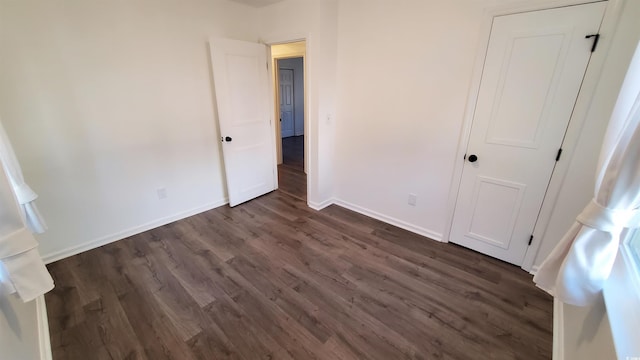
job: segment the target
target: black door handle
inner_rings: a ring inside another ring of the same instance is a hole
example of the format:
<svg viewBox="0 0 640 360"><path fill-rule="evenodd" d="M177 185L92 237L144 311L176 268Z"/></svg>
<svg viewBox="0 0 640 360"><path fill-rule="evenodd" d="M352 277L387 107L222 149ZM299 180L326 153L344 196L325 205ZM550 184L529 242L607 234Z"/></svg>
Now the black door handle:
<svg viewBox="0 0 640 360"><path fill-rule="evenodd" d="M228 136L226 136L225 139L226 142L231 142L232 140L232 138Z"/></svg>
<svg viewBox="0 0 640 360"><path fill-rule="evenodd" d="M477 161L478 159L479 158L475 155L473 154L468 157L469 162L473 162L472 163Z"/></svg>
<svg viewBox="0 0 640 360"><path fill-rule="evenodd" d="M584 37L587 39L594 37L594 40L592 45L591 52L594 52L598 44L600 36L600 34L591 34L593 35L588 35Z"/></svg>

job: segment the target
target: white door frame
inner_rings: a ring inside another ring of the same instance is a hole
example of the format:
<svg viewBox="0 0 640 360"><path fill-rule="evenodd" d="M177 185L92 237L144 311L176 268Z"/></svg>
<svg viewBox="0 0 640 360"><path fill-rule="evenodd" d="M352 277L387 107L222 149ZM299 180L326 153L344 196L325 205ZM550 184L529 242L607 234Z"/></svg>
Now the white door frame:
<svg viewBox="0 0 640 360"><path fill-rule="evenodd" d="M307 127L306 122L307 118L306 113L307 106L306 105L306 69L305 64L306 55L287 56L277 57L272 57L274 69L273 70L274 105L275 106L274 111L275 116L280 117L280 111L279 107L280 105L279 82L280 81L279 74L280 68L275 66L279 60L301 58L303 59L303 94L304 98L303 102L304 126L303 132L306 136L306 131ZM279 166L283 161L281 127L281 121L276 121L276 149L277 153L276 157ZM307 173L306 158L306 146L305 148L305 162L304 172ZM295 75L295 69L290 69L293 70ZM294 123L295 121L295 113L294 115ZM295 123L293 128L295 129ZM295 130L294 131L294 137L295 135ZM294 107L295 109L295 102Z"/></svg>
<svg viewBox="0 0 640 360"><path fill-rule="evenodd" d="M310 113L311 105L309 86L309 76L308 78L310 58L309 54L311 38L310 34L290 34L267 39L263 42L269 47L269 71L275 75L274 82L271 87L271 91L274 92L277 81L277 69L272 68L275 64L271 52L271 46L274 45L305 41L305 53L303 56L279 57L275 60L296 57L302 57L303 61L304 111L304 171L307 176L307 194L310 194L310 189L316 186L318 176L315 172L317 168L311 165L310 159L318 157L312 155L316 154L317 148L312 145L318 144L318 135L311 131L311 115ZM276 149L276 158L279 165L282 161L282 153L281 149L282 143L280 124L278 120L275 127ZM275 102L279 100L276 92L270 95L274 99L272 113L276 113L277 107ZM309 205L309 196L307 196L307 201Z"/></svg>
<svg viewBox="0 0 640 360"><path fill-rule="evenodd" d="M624 0L608 0L604 18L600 29L601 39L597 50L591 57L562 145L563 151L563 161L558 162L552 174L548 189L543 202L539 217L533 232L534 238L532 244L528 247L522 267L526 271L532 272L535 259L541 244L542 239L550 220L552 211L567 172L576 146L581 134L581 130L592 100L611 42L613 32L620 16ZM603 0L553 0L534 3L523 3L490 7L485 10L480 39L467 100L463 122L461 129L447 205L447 221L443 238L443 242L449 242L457 198L461 182L464 163L464 158L470 138L472 124L481 81L485 58L487 53L493 18L498 16L598 2Z"/></svg>

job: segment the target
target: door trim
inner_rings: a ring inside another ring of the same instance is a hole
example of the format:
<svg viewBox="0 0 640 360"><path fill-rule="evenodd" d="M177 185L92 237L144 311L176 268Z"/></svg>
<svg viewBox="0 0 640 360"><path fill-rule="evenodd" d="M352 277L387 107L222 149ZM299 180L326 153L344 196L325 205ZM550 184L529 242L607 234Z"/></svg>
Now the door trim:
<svg viewBox="0 0 640 360"><path fill-rule="evenodd" d="M307 205L311 205L310 189L316 188L319 176L316 171L315 163L311 164L311 159L317 158L317 154L318 134L311 131L311 103L310 90L309 64L313 58L309 55L312 41L312 36L309 34L294 33L270 38L264 41L269 50L268 54L269 58L269 70L272 75L272 82L271 91L275 92L275 87L278 83L276 64L277 60L281 59L303 57L303 84L304 106L303 110L304 116L304 171L307 177ZM303 55L299 56L283 56L274 59L271 53L271 46L301 41L305 41L305 51ZM274 149L276 157L277 164L282 164L282 142L280 126L280 122L276 121L275 132L276 145ZM272 112L274 115L279 108L275 102L279 101L277 93L272 93L271 96L274 101L272 104Z"/></svg>
<svg viewBox="0 0 640 360"><path fill-rule="evenodd" d="M624 0L608 0L603 20L600 29L600 34L605 34L601 39L598 50L591 56L562 145L564 160L557 163L552 174L548 189L543 201L539 217L534 229L534 240L528 248L521 268L530 272L534 271L533 266L537 254L540 247L542 238L550 220L552 210L568 169L574 151L581 134L581 130L593 96L595 92L603 65L610 47L612 36L605 36L613 33L617 22L620 17ZM565 0L552 0L535 4L527 3L490 7L485 10L480 31L480 37L462 124L458 144L447 205L447 221L443 238L443 242L449 242L454 219L455 207L461 183L464 163L464 158L470 138L472 123L475 112L475 106L478 98L483 70L491 33L491 29L494 17L506 15L600 2L603 1Z"/></svg>
<svg viewBox="0 0 640 360"><path fill-rule="evenodd" d="M307 42L306 40L297 40L293 41L280 42L273 44L269 44L269 46L294 42L305 41L305 53L301 54L274 57L270 55L270 64L273 68L272 72L274 97L274 112L277 119L280 115L279 80L279 68L278 61L280 60L296 58L302 58L303 62L303 115L304 113L303 132L306 136L309 127L307 122L308 118L307 110L308 108L307 103L308 99L307 92L307 56L306 52ZM282 164L283 160L282 147L281 124L280 121L276 121L276 157L278 165ZM308 150L308 141L305 136L304 146L304 171L306 175L308 172Z"/></svg>
<svg viewBox="0 0 640 360"><path fill-rule="evenodd" d="M304 116L303 129L304 134L307 128L306 121L307 118L306 113L307 106L306 102L307 96L306 98L307 87L306 83L307 79L305 62L306 54L298 54L296 55L290 55L274 57L270 54L270 62L273 69L272 77L274 96L274 114L275 118L279 118L280 114L279 73L280 69L278 63L280 60L301 58L303 59L303 112ZM276 157L278 165L282 164L283 160L282 148L281 125L280 121L276 121L276 149L277 155ZM304 155L305 156L304 169L305 174L307 173L306 152L306 147ZM279 44L271 44L275 46Z"/></svg>

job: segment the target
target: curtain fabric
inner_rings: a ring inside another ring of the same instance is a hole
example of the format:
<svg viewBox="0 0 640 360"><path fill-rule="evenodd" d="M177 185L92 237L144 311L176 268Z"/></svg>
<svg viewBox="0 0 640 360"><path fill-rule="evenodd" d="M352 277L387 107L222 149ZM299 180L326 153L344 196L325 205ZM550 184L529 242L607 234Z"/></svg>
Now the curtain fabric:
<svg viewBox="0 0 640 360"><path fill-rule="evenodd" d="M579 306L589 305L597 298L610 274L619 250L621 232L626 228L636 228L640 225L640 95L639 93L626 118L624 129L610 146L604 146L601 152L602 163L598 173L595 196L590 203L577 218L575 222L541 266L534 279L536 285L566 303Z"/></svg>
<svg viewBox="0 0 640 360"><path fill-rule="evenodd" d="M38 244L33 235L28 229L23 227L8 234L3 234L0 238L0 260L2 268L2 275L6 277L0 287L0 295L16 292L24 302L28 302L49 291L54 287L53 281L45 266L37 249Z"/></svg>
<svg viewBox="0 0 640 360"><path fill-rule="evenodd" d="M43 232L45 228L32 201L38 196L25 184L13 152L0 123L0 159L3 165L0 169L0 296L15 293L25 302L30 301L52 289L54 285L52 279L45 266L37 249L38 244L32 232L36 231Z"/></svg>
<svg viewBox="0 0 640 360"><path fill-rule="evenodd" d="M21 208L21 214L28 228L34 233L43 233L47 228L45 223L34 202L38 196L25 182L20 165L14 152L8 137L1 122L0 123L0 160L7 176L13 188L16 197Z"/></svg>

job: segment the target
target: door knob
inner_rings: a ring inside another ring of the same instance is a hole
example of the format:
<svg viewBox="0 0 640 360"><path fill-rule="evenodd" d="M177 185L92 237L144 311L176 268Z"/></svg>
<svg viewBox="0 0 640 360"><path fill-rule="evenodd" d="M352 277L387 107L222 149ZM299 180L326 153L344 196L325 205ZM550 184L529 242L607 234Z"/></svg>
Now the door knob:
<svg viewBox="0 0 640 360"><path fill-rule="evenodd" d="M226 136L225 139L226 142L231 142L232 140L232 138L228 136Z"/></svg>
<svg viewBox="0 0 640 360"><path fill-rule="evenodd" d="M473 154L468 157L469 162L473 162L472 163L477 161L478 159L478 157L474 154Z"/></svg>

